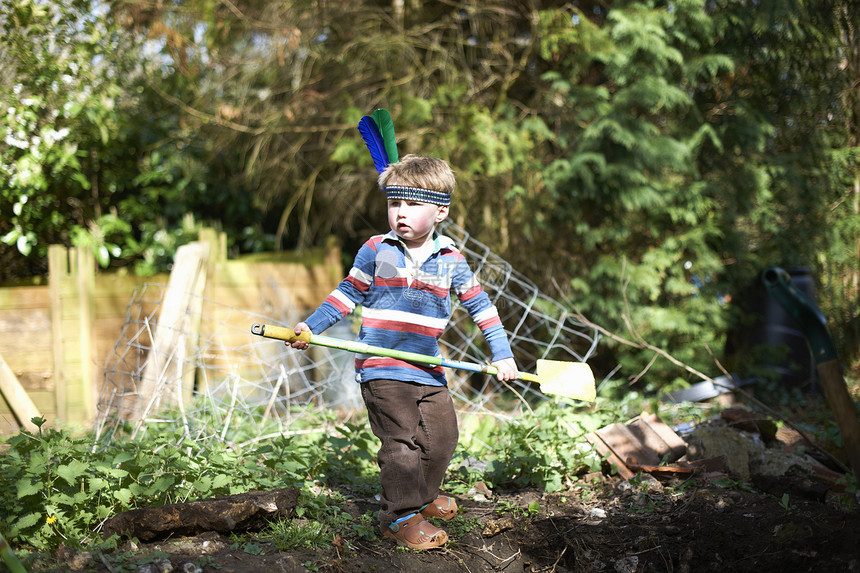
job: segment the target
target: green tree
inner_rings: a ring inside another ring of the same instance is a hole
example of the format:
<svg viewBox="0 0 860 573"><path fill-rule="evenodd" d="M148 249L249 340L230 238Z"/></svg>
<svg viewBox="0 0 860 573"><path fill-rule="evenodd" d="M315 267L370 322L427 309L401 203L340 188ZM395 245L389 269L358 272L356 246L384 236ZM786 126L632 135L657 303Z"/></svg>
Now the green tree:
<svg viewBox="0 0 860 573"><path fill-rule="evenodd" d="M844 29L856 24L856 14L840 27L840 3L798 1L761 1L753 12L745 2L730 1L718 2L714 11L719 27L719 47L739 63L734 75L712 92L702 93L698 104L718 111L713 122L723 142L723 150L709 150L700 157L700 169L708 175L708 185L725 199L720 225L724 233L723 276L729 290L739 296L732 321L742 331L752 309L742 297L756 288L762 271L769 266L808 266L817 282L817 301L831 321L832 334L842 342L840 352L846 360L858 350L845 336L847 326L857 314L858 293L843 289L844 280L857 271L860 260L845 247L856 239L857 213L851 212L852 182L857 176L857 143L851 141L846 91L851 81L845 65Z"/></svg>
<svg viewBox="0 0 860 573"><path fill-rule="evenodd" d="M715 371L709 351L719 354L739 296L767 265L810 265L821 278L821 298L835 310L838 334L856 323L857 291L856 92L847 81L856 75L856 16L850 2L712 0L579 2L513 0L435 2L361 0L340 5L321 1L214 3L207 0L111 3L111 12L87 1L23 2L2 6L0 65L18 80L0 80L6 109L0 164L4 179L0 200L11 217L0 222L0 236L17 251L35 253L50 242L89 244L106 260L157 269L194 230L195 221L209 221L227 231L235 251L308 247L336 234L348 254L370 233L385 229L383 202L368 155L355 127L360 117L380 106L391 110L402 152L432 153L448 159L459 176L452 217L554 295L556 288L592 320L625 336L660 347L702 370ZM664 382L684 373L647 350L616 349L606 339L600 356L608 369L621 359L628 377L650 367L653 380Z"/></svg>
<svg viewBox="0 0 860 573"><path fill-rule="evenodd" d="M572 276L570 297L590 319L628 338L672 351L679 359L698 366L708 356L706 345L717 344L722 326L720 293L714 281L723 263L716 247L722 237L716 216L719 198L703 182L696 160L705 145L720 147L721 143L694 100L696 92L734 70L733 60L713 48L715 25L700 1L682 1L668 5L657 2L618 2L607 12L595 3L590 11L573 8L542 13L542 59L547 69L542 73L548 87L541 116L555 120L556 137L544 175L546 189L545 212L538 215L555 234L543 247L567 255L553 270L557 276ZM626 363L625 373L632 376L649 364L652 352L640 358L629 349L610 357ZM673 366L659 363L653 366L654 378L665 381Z"/></svg>
<svg viewBox="0 0 860 573"><path fill-rule="evenodd" d="M9 216L0 220L0 280L45 274L47 246L54 243L92 247L101 265L135 263L144 272L160 269L171 257L177 240L189 240L183 226L189 205L206 185L192 151L184 149L175 111L150 106L142 80L149 63L137 39L119 28L104 4L87 0L43 2L24 0L0 5L0 52L5 73L0 88L0 100L5 113L0 123L4 143L0 148L0 209Z"/></svg>
<svg viewBox="0 0 860 573"><path fill-rule="evenodd" d="M549 199L550 229L568 230L553 237L564 256L553 268L555 274L573 273L571 298L594 321L630 338L668 350L682 360L706 372L717 372L710 353L720 356L726 331L752 309L726 303L732 296L736 303L769 265L810 265L817 274L828 257L847 263L833 229L836 220L845 221L843 229L854 228L850 215L835 213L845 201L846 181L852 179L854 151L846 150L839 95L846 85L834 3L802 2L692 2L620 2L607 11L598 4L544 12L542 39L548 102L540 114L549 125L558 126L554 160L544 174ZM620 353L630 376L650 365L653 378L663 382L679 371L666 361L651 365L652 351ZM820 298L830 300L834 292L824 292Z"/></svg>
<svg viewBox="0 0 860 573"><path fill-rule="evenodd" d="M93 6L83 2L62 4L23 1L4 3L0 7L0 25L5 78L2 88L4 146L0 148L0 200L3 212L9 214L0 224L2 243L15 246L24 256L36 251L28 270L35 272L49 242L69 242L68 234L74 225L84 226L101 216L99 196L107 191L99 187L97 175L100 166L98 150L112 142L118 130L118 100L121 90L112 74L116 71L104 61L102 45L119 50L120 44ZM7 270L14 261L6 250L4 258Z"/></svg>
<svg viewBox="0 0 860 573"><path fill-rule="evenodd" d="M498 209L490 216L486 206L502 202L514 211L520 208L508 195L523 194L540 163L531 152L544 125L523 112L521 102L513 98L538 79L529 69L536 44L536 8L529 2L496 1L484 3L354 2L336 6L312 0L285 3L251 2L234 5L199 2L163 3L156 9L144 3L131 3L126 11L138 29L161 44L165 78L161 92L166 104L177 107L209 151L207 163L219 173L207 186L211 191L226 183L244 191L265 215L259 225L275 235L276 247L308 246L333 233L349 245L384 227L382 198L375 187L375 174L355 126L362 115L384 106L393 114L402 152L437 153L450 161L458 172L460 189L455 199L461 220L478 211L482 227L502 238L501 248L515 244L517 232L503 231L510 210Z"/></svg>
<svg viewBox="0 0 860 573"><path fill-rule="evenodd" d="M820 260L823 297L823 311L831 320L831 329L836 337L841 358L856 369L860 360L860 164L860 73L860 4L851 0L835 2L835 7L842 47L839 66L844 69L844 79L838 85L842 88L840 93L841 113L835 115L843 119L846 138L842 148L831 153L831 168L828 172L833 188L842 189L843 193L830 206L830 221L828 226L833 236L833 246Z"/></svg>

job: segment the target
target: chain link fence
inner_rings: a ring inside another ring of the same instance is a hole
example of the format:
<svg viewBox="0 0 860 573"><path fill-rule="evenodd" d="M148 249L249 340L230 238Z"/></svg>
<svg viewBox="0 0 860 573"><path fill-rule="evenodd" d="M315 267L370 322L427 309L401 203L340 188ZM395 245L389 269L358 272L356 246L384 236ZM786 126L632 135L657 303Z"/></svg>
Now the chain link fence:
<svg viewBox="0 0 860 573"><path fill-rule="evenodd" d="M105 371L105 378L98 404L96 438L104 443L120 433L135 438L157 427L181 428L183 438L201 442L217 440L242 447L269 436L311 431L335 417L342 421L363 414L358 384L354 380L353 354L320 346L297 352L278 341L251 335L250 326L256 323L291 326L305 318L290 304L275 316L259 315L187 292L184 320L159 325L160 311L168 293L168 285L147 283L135 291L129 304L126 321ZM520 370L533 372L537 359L585 362L596 353L599 336L595 330L577 321L561 303L546 295L492 251L455 224L446 222L440 231L454 240L500 313ZM448 369L449 386L460 416L476 414L512 418L537 400L546 399L537 386L520 380L503 384L491 376ZM452 360L487 362L486 345L479 329L453 296L454 308L449 325L440 342L441 353ZM357 330L356 318L349 317L326 331L325 336L354 340ZM152 342L168 336L169 346Z"/></svg>

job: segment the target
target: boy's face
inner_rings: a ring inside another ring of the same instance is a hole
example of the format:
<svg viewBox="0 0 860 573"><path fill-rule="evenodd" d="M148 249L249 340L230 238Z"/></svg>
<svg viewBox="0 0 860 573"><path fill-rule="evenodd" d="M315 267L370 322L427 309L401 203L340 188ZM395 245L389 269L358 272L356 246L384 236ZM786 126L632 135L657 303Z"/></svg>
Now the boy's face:
<svg viewBox="0 0 860 573"><path fill-rule="evenodd" d="M391 230L410 248L419 247L430 237L437 224L444 220L448 214L448 206L440 206L428 203L398 199L388 200L388 219Z"/></svg>

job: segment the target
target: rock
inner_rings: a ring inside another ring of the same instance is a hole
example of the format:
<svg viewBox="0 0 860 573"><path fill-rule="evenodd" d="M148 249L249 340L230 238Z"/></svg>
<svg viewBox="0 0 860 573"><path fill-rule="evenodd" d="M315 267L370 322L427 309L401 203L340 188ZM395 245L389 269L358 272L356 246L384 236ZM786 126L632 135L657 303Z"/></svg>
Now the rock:
<svg viewBox="0 0 860 573"><path fill-rule="evenodd" d="M78 551L61 543L57 550L57 558L58 562L63 563L71 571L81 571L89 567L93 562L93 558L90 552L86 551Z"/></svg>
<svg viewBox="0 0 860 573"><path fill-rule="evenodd" d="M262 528L270 519L292 515L298 502L299 490L294 487L268 491L258 491L185 503L149 507L122 512L106 522L104 529L104 538L115 534L128 537L135 537L144 542L170 537L191 536L208 531L223 533L238 531L249 531Z"/></svg>
<svg viewBox="0 0 860 573"><path fill-rule="evenodd" d="M765 449L763 444L748 439L740 432L734 429L723 427L700 426L689 436L687 455L692 460L718 456L725 458L727 468L730 474L747 482L750 478L750 456L753 451L756 455Z"/></svg>
<svg viewBox="0 0 860 573"><path fill-rule="evenodd" d="M168 559L162 557L154 560L153 562L138 566L137 573L171 573L175 570L172 564Z"/></svg>
<svg viewBox="0 0 860 573"><path fill-rule="evenodd" d="M606 511L598 507L596 507L591 509L589 513L589 517L598 519L602 519L606 517Z"/></svg>
<svg viewBox="0 0 860 573"><path fill-rule="evenodd" d="M514 528L516 524L511 518L502 518L490 520L483 526L482 535L486 537L492 537L500 533Z"/></svg>

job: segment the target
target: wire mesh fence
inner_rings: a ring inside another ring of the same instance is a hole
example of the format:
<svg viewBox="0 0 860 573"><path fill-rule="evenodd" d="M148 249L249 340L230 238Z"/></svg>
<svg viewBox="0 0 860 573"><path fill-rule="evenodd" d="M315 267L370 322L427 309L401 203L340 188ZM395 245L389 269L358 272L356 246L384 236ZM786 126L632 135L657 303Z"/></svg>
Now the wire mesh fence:
<svg viewBox="0 0 860 573"><path fill-rule="evenodd" d="M272 435L310 431L321 426L335 411L343 420L362 410L359 386L354 379L354 356L347 352L316 346L298 352L277 341L253 335L249 328L256 323L291 326L304 318L292 304L278 310L279 316L264 316L186 292L183 320L159 323L160 312L168 295L168 284L147 283L135 291L128 306L126 321L106 367L95 430L98 441L109 441L120 433L135 438L156 427L179 429L183 438L203 442L214 440L242 446ZM458 226L447 222L440 230L455 241L499 311L520 369L532 372L538 359L586 362L596 352L599 333L574 319L562 304L541 292L533 283ZM538 386L519 380L503 384L490 375L448 370L449 387L459 413L514 417L535 400L545 399ZM469 362L487 362L486 346L479 329L455 300L450 322L439 343L444 357ZM351 340L356 338L357 324L347 318L326 331L327 336Z"/></svg>

